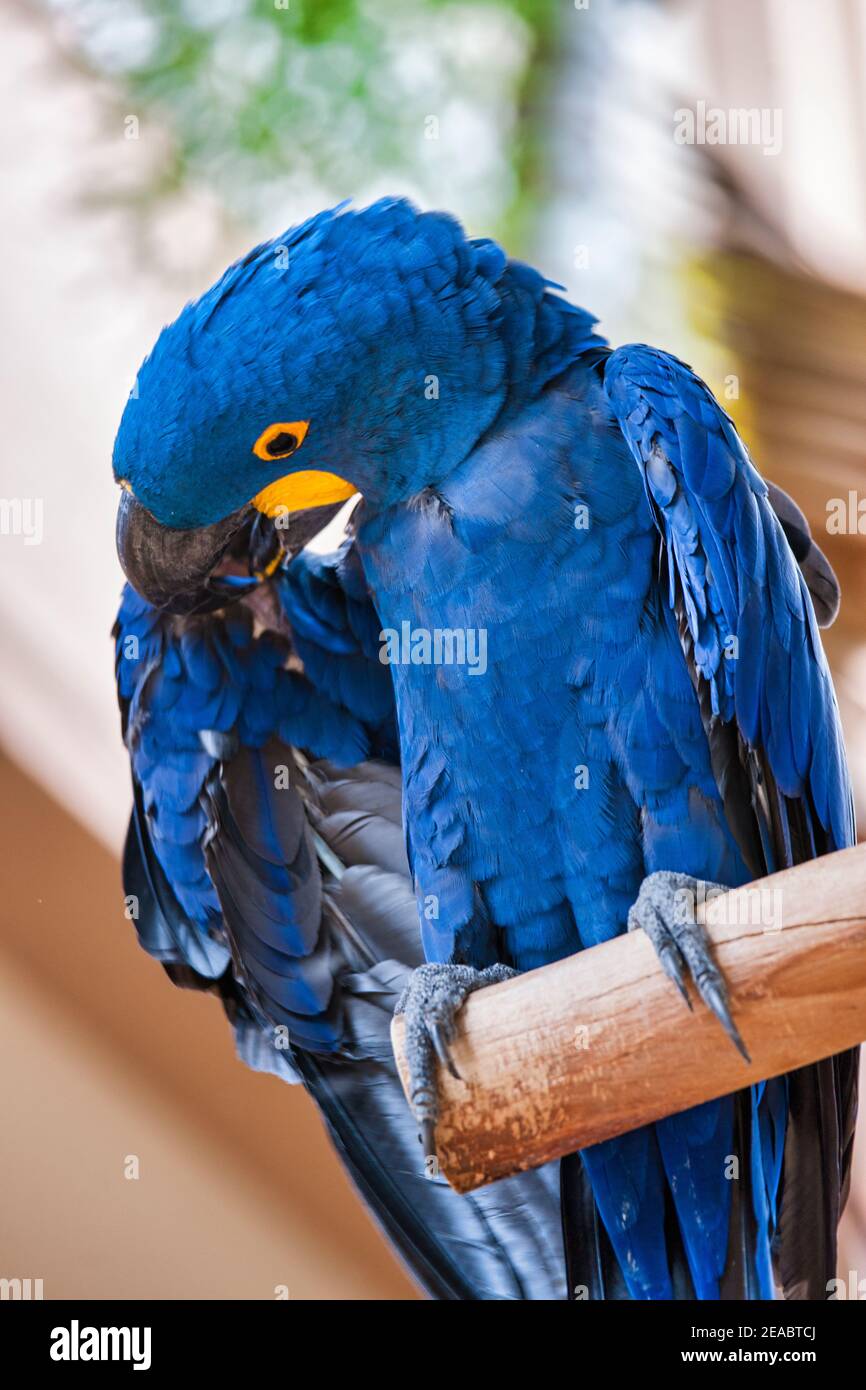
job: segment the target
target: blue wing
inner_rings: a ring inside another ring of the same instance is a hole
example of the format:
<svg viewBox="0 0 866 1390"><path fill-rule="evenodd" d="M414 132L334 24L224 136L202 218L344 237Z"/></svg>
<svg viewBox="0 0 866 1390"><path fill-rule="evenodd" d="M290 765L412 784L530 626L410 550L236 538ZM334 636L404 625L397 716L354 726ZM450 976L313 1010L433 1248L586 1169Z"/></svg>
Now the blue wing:
<svg viewBox="0 0 866 1390"><path fill-rule="evenodd" d="M637 344L614 351L605 364L605 388L624 437L644 479L647 497L661 537L667 597L698 695L714 773L728 824L754 877L854 843L853 805L836 701L806 583L762 481L728 416L687 366L668 355ZM823 1298L834 1271L836 1226L845 1197L856 1106L856 1053L847 1053L787 1077L782 1105L778 1081L753 1089L751 1131L752 1194L758 1227L773 1232L779 1277L788 1293ZM670 1148L690 1141L682 1121L666 1122ZM833 573L824 568L817 577L829 594ZM798 516L788 511L788 534L798 531ZM761 1287L768 1288L769 1268L758 1269ZM784 1162L780 1177L780 1139L784 1133ZM821 604L832 618L833 603Z"/></svg>
<svg viewBox="0 0 866 1390"><path fill-rule="evenodd" d="M390 675L377 659L378 624L349 546L334 557L299 556L272 580L269 612L276 631L263 631L244 606L183 621L156 612L126 588L115 631L118 687L136 799L124 863L125 892L137 902L136 924L141 942L179 984L216 991L234 1027L239 1054L250 1065L303 1083L314 1097L350 1175L417 1278L435 1296L446 1299L560 1299L565 1293L556 1168L525 1174L466 1199L424 1174L416 1130L392 1059L389 1030L393 1009L412 968L421 961L418 912L405 857Z"/></svg>

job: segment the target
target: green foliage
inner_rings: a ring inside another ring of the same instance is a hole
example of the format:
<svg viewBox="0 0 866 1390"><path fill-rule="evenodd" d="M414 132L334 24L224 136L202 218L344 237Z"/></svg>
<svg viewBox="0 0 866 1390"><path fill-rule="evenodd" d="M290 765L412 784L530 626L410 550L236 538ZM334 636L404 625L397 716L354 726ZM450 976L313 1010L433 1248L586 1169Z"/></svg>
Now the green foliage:
<svg viewBox="0 0 866 1390"><path fill-rule="evenodd" d="M426 203L451 206L477 227L517 226L533 191L532 110L527 98L539 76L532 63L547 47L557 0L51 0L74 35L74 44L97 73L116 79L135 112L161 118L171 135L173 149L163 161L156 187L162 192L192 177L213 187L232 213L257 224L348 196L365 197L387 191L406 191Z"/></svg>

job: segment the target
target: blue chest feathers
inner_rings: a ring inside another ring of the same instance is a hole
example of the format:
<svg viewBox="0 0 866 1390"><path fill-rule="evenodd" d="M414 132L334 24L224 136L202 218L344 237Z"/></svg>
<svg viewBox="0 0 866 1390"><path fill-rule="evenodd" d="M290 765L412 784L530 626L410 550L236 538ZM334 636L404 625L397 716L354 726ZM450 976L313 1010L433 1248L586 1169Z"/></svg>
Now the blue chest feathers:
<svg viewBox="0 0 866 1390"><path fill-rule="evenodd" d="M391 664L397 697L408 842L419 893L426 950L433 958L514 959L525 968L618 932L642 874L640 817L624 772L617 771L611 728L645 685L647 659L665 615L654 599L656 537L639 477L589 375L575 373L485 442L441 486L362 525L358 543L382 624L382 658ZM611 890L603 904L588 885L587 864L606 848ZM683 698L695 704L684 669Z"/></svg>

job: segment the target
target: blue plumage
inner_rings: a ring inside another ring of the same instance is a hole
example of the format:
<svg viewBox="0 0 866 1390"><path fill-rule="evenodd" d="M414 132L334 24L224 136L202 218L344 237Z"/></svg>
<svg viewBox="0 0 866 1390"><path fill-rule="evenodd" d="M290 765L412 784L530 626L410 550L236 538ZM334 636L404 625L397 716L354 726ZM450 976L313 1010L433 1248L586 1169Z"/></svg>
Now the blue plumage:
<svg viewBox="0 0 866 1390"><path fill-rule="evenodd" d="M249 992L263 1025L288 1021L296 1045L322 1051L342 1045L308 828L302 818L285 825L265 750L274 737L347 767L370 756L401 764L405 834L427 960L532 969L620 934L645 875L670 869L729 886L853 841L851 799L836 705L808 590L762 482L730 420L686 365L641 345L610 351L587 314L555 296L541 276L486 241L468 241L452 219L386 200L360 213L326 214L244 258L163 334L143 369L115 445L115 470L163 527L205 527L231 515L277 479L312 470L348 478L363 495L351 541L336 558L302 556L268 583L303 670L287 669L284 638L259 631L242 605L219 620L160 616L127 590L118 625L118 680L140 801L154 855L182 910L173 940L144 941L153 953L215 979L228 967ZM773 1296L770 1248L797 1220L816 1221L820 1164L841 1165L832 1141L794 1134L812 1152L811 1181L782 1179L789 1110L850 1109L849 1063L838 1059L597 1146L581 1157L609 1241L631 1297L723 1296L733 1269L749 1296ZM382 630L484 634L484 666L380 661ZM264 464L251 447L272 419L311 422L297 459ZM783 1278L796 1283L801 1265L782 1258ZM130 665L122 646L131 635L140 649Z"/></svg>
<svg viewBox="0 0 866 1390"><path fill-rule="evenodd" d="M300 813L287 844L284 825L273 812L273 798L278 796L273 759L264 759L261 752L275 736L346 765L360 761L369 752L371 732L363 722L370 705L367 674L353 686L353 669L342 683L344 699L316 684L309 675L286 670L288 643L270 632L255 634L252 615L236 608L225 623L204 619L184 624L156 612L127 585L115 630L118 690L125 713L126 734L140 805L140 828L185 918L174 939L142 942L158 959L215 980L228 968L232 947L263 1017L281 1024L304 1018L304 1036L311 1036L311 1016L327 1014L332 984L318 952L321 912L313 852ZM224 832L219 867L208 862L208 842L218 819ZM324 1019L314 1038L324 1048L338 1044L336 1030ZM219 768L242 750L227 787L219 785ZM387 700L376 711L379 725L388 720Z"/></svg>

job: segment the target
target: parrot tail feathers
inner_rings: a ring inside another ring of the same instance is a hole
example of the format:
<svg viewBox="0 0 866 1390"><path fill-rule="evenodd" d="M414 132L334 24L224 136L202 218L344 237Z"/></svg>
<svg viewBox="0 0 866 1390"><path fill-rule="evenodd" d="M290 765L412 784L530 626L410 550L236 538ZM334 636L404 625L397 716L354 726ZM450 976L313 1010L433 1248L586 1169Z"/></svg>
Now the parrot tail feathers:
<svg viewBox="0 0 866 1390"><path fill-rule="evenodd" d="M561 1209L568 1292L570 1301L627 1301L639 1295L630 1291L621 1263L603 1223L587 1168L580 1154L573 1154L560 1161ZM696 1295L670 1189L665 1187L662 1198L664 1205L663 1222L660 1228L669 1269L668 1295L678 1301L693 1301Z"/></svg>

